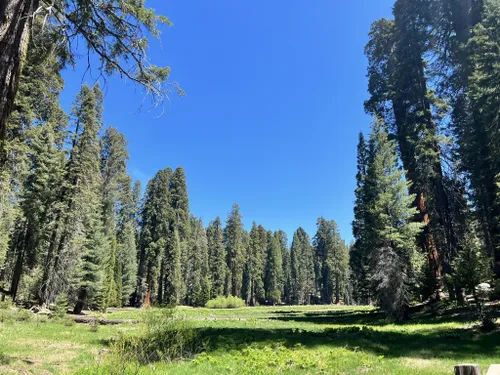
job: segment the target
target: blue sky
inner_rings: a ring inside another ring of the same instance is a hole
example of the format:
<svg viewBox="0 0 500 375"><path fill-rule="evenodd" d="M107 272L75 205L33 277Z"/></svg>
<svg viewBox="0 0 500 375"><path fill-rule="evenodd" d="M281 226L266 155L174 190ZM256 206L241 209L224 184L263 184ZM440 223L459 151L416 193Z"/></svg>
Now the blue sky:
<svg viewBox="0 0 500 375"><path fill-rule="evenodd" d="M175 25L164 29L160 42L153 42L149 53L155 64L172 66L172 80L177 81L188 95L180 99L174 97L161 117L159 110L149 111L149 99L144 99L140 88L117 77L109 78L105 86L104 118L107 125L115 126L128 137L130 157L129 168L132 177L146 183L160 168L183 166L186 171L192 212L206 223L218 216L225 220L233 202L239 202L247 229L254 220L271 230L284 229L291 240L294 230L301 226L313 237L319 216L336 221L344 238L348 241L352 238L351 227L355 183L357 138L360 130L367 131L371 120L363 111L363 101L367 98L366 63L363 50L371 22L381 17L390 17L393 0L310 1L178 0L148 0L147 5L168 16ZM82 59L77 68L65 72L66 87L62 96L63 107L69 108L83 80L92 83L97 71L83 77L85 63Z"/></svg>

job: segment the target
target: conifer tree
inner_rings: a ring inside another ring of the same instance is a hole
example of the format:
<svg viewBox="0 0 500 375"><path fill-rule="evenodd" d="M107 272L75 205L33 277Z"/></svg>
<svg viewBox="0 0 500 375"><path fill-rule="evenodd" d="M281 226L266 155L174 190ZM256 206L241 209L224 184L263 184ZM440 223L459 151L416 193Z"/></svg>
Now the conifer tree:
<svg viewBox="0 0 500 375"><path fill-rule="evenodd" d="M320 279L320 293L322 302L326 304L335 303L339 304L341 296L344 296L347 288L348 262L348 250L346 245L340 236L337 225L334 221L328 221L323 218L319 218L317 225L317 232L314 238L314 245L316 257L319 261L321 274Z"/></svg>
<svg viewBox="0 0 500 375"><path fill-rule="evenodd" d="M281 244L281 233L275 232L270 239L266 265L266 290L265 288L267 302L273 305L281 302L281 298L283 287L283 270L282 266L283 262Z"/></svg>
<svg viewBox="0 0 500 375"><path fill-rule="evenodd" d="M166 259L175 259L177 255L166 253L167 248L172 252L177 253L176 246L166 246L175 242L175 236L172 236L173 224L174 215L170 205L170 185L172 174L172 170L168 168L158 172L148 184L146 191L142 213L141 230L139 248L139 257L138 288L136 298L136 304L142 304L147 294L153 302L163 303L163 292L167 288L164 284L166 273Z"/></svg>
<svg viewBox="0 0 500 375"><path fill-rule="evenodd" d="M241 293L243 277L244 261L244 246L243 242L244 230L239 206L236 202L232 208L227 220L224 234L227 257L229 289L228 292L233 296L240 297Z"/></svg>
<svg viewBox="0 0 500 375"><path fill-rule="evenodd" d="M350 251L350 255L351 281L353 285L353 297L356 302L362 304L366 304L370 303L370 290L369 281L370 275L368 274L369 266L369 255L370 247L366 237L366 209L367 193L365 187L365 181L367 173L367 146L362 132L360 133L357 151L357 169L356 180L357 184L355 192L356 197L354 211L354 220L352 224L353 234L355 241Z"/></svg>
<svg viewBox="0 0 500 375"><path fill-rule="evenodd" d="M209 261L210 279L210 283L212 287L211 292L211 296L214 297L222 296L224 293L224 286L227 272L226 255L226 250L224 246L224 232L221 220L218 216L216 219L210 222L207 228L207 240Z"/></svg>
<svg viewBox="0 0 500 375"><path fill-rule="evenodd" d="M415 279L415 275L418 265L415 238L421 231L424 224L412 221L417 209L411 207L414 197L408 194L408 182L403 179L403 173L399 167L395 143L389 139L386 127L381 120L376 120L370 137L368 170L366 180L366 186L371 192L371 198L367 206L367 214L369 218L369 236L372 249L371 257L372 271L372 285L378 305L389 315L395 318L402 318L406 316L410 300L410 285Z"/></svg>
<svg viewBox="0 0 500 375"><path fill-rule="evenodd" d="M63 86L63 81L60 74L62 67L58 59L58 51L50 47L50 41L33 36L19 84L19 96L16 100L6 137L5 148L0 156L6 163L0 170L0 268L4 268L0 276L0 286L3 280L6 285L11 285L8 291L15 300L23 276L26 272L37 273L39 265L53 218L54 208L62 181L65 158L63 147L64 131L67 124L67 117L60 107L58 95ZM36 289L37 285L25 285L29 289Z"/></svg>
<svg viewBox="0 0 500 375"><path fill-rule="evenodd" d="M291 279L290 256L290 250L288 247L288 238L286 233L282 230L278 230L277 233L280 245L282 258L283 281L282 284L282 296L281 300L286 304L290 304L291 290Z"/></svg>
<svg viewBox="0 0 500 375"><path fill-rule="evenodd" d="M109 306L120 306L123 298L123 268L133 267L133 260L130 256L131 249L127 249L127 254L122 253L123 243L118 244L118 232L123 230L124 225L131 219L131 207L125 208L126 204L131 204L130 178L127 173L127 162L129 158L125 136L112 127L108 127L101 141L101 169L103 184L102 190L104 231L111 244L111 253L106 256L105 262L107 270L107 275L104 287L108 296L106 300ZM127 245L131 245L130 239L123 238L124 232L122 232L121 240L127 241ZM125 258L132 264L124 264ZM131 288L129 284L127 289Z"/></svg>
<svg viewBox="0 0 500 375"><path fill-rule="evenodd" d="M291 298L293 304L310 304L311 300L311 296L314 292L314 282L315 284L314 267L313 250L311 246L311 242L309 237L303 228L299 228L295 231L290 252L291 263L291 285L292 289Z"/></svg>
<svg viewBox="0 0 500 375"><path fill-rule="evenodd" d="M208 265L208 250L206 233L201 220L191 217L191 223L192 233L189 242L189 248L186 266L186 301L187 305L196 306L204 306L210 298L210 291L211 287L210 283Z"/></svg>
<svg viewBox="0 0 500 375"><path fill-rule="evenodd" d="M246 263L245 273L246 295L245 297L247 305L255 306L257 302L263 300L264 296L263 292L264 284L262 268L263 262L264 262L261 237L257 224L253 222L249 237L248 257Z"/></svg>
<svg viewBox="0 0 500 375"><path fill-rule="evenodd" d="M102 273L100 267L103 261L103 255L109 251L110 244L104 233L102 217L102 201L100 195L102 184L100 173L100 148L98 134L102 124L102 93L98 85L91 87L84 85L81 90L73 110L75 122L75 130L73 136L73 147L68 165L67 180L67 212L63 217L62 229L52 268L52 274L59 275L58 279L52 276L52 288L56 290L56 282L64 282L64 273L71 269L76 259L80 259L73 280L76 297L74 313L79 314L86 304L96 303L95 299L102 291ZM68 254L67 260L62 254Z"/></svg>

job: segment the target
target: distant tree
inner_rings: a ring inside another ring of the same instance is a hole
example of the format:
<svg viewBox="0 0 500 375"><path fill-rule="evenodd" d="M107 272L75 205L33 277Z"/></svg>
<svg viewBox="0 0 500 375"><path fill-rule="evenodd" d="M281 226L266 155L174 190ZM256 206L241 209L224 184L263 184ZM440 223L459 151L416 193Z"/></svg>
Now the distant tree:
<svg viewBox="0 0 500 375"><path fill-rule="evenodd" d="M268 245L269 247L266 265L266 290L265 288L267 302L274 305L281 302L281 298L283 287L284 278L282 264L283 265L281 243L281 233L275 232L272 236Z"/></svg>
<svg viewBox="0 0 500 375"><path fill-rule="evenodd" d="M357 153L357 169L356 180L357 184L355 192L354 220L352 224L353 234L355 240L350 251L350 255L351 281L353 285L353 297L356 303L365 304L369 304L371 299L370 286L369 263L370 255L369 253L371 249L367 240L366 217L367 192L365 186L365 181L367 173L368 151L363 134L360 132Z"/></svg>
<svg viewBox="0 0 500 375"><path fill-rule="evenodd" d="M229 271L229 291L232 296L240 297L242 286L244 263L244 246L243 242L244 230L239 206L236 202L233 206L226 222L225 233L225 243L227 258L227 263Z"/></svg>
<svg viewBox="0 0 500 375"><path fill-rule="evenodd" d="M175 238L172 234L173 214L170 204L170 193L169 188L172 175L172 170L168 168L158 172L148 184L145 195L142 213L140 241L139 244L139 256L138 289L136 299L136 304L141 304L148 293L151 297L153 302L163 303L163 292L168 287L164 284L166 276L166 259L170 259L173 255L166 252L166 249L175 253L175 246L171 246Z"/></svg>
<svg viewBox="0 0 500 375"><path fill-rule="evenodd" d="M209 259L210 281L212 287L211 292L211 297L216 297L224 295L224 286L227 272L226 255L226 250L224 246L224 231L222 227L221 219L218 216L216 219L209 223L207 230L207 235Z"/></svg>
<svg viewBox="0 0 500 375"><path fill-rule="evenodd" d="M310 304L311 300L311 295L314 291L315 285L313 250L309 236L307 234L303 228L299 228L295 231L290 252L291 263L291 288L292 286L291 300L293 304Z"/></svg>
<svg viewBox="0 0 500 375"><path fill-rule="evenodd" d="M201 221L193 217L191 219L192 234L189 243L189 248L186 266L186 283L187 287L186 296L186 301L187 305L196 306L204 306L210 298L210 291L211 287L210 282L208 266L208 250L206 233Z"/></svg>
<svg viewBox="0 0 500 375"><path fill-rule="evenodd" d="M334 221L328 221L323 218L319 218L317 225L318 229L314 239L314 246L317 260L319 259L321 274L320 293L322 302L326 304L335 303L339 303L341 298L345 293L347 287L348 263L348 250L346 245L340 236L337 225Z"/></svg>

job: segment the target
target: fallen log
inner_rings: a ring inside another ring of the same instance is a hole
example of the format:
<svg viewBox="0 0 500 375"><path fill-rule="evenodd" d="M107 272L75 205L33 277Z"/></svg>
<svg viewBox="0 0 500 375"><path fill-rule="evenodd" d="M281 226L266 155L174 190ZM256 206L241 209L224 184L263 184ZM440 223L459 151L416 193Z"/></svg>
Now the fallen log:
<svg viewBox="0 0 500 375"><path fill-rule="evenodd" d="M101 318L93 316L85 315L68 315L77 323L88 324L92 324L97 323L101 325L106 325L129 324L136 324L140 322L139 320L129 319L109 319Z"/></svg>

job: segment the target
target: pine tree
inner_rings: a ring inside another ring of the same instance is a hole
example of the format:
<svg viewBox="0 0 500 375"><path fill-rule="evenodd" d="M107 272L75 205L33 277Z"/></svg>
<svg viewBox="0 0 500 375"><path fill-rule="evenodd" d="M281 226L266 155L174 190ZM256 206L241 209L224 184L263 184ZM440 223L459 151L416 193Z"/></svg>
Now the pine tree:
<svg viewBox="0 0 500 375"><path fill-rule="evenodd" d="M438 129L440 121L445 115L447 108L443 101L430 89L426 58L432 39L429 23L432 12L429 1L416 2L408 0L397 0L394 7L394 21L380 20L373 24L370 34L370 40L365 50L369 60L368 77L371 97L364 105L368 112L391 120L390 128L395 134L407 180L412 181L411 192L416 195L414 206L419 210L419 220L426 225L420 237L420 245L423 252L427 254L429 267L433 280L433 297L438 299L443 296L444 281L443 276L443 259L448 259L453 250L452 245L458 241L451 215L450 200L444 185L445 179L441 161L442 155Z"/></svg>
<svg viewBox="0 0 500 375"><path fill-rule="evenodd" d="M403 179L403 173L399 167L396 152L396 144L390 140L385 126L381 120L376 120L370 137L368 170L366 180L366 187L371 191L371 197L367 206L367 214L369 218L369 236L372 249L371 257L372 275L372 287L375 292L375 297L382 310L394 318L402 318L406 316L410 300L409 286L415 279L415 259L418 259L415 243L415 239L422 229L424 224L413 222L413 218L416 213L416 209L412 207L414 196L408 194L408 182Z"/></svg>
<svg viewBox="0 0 500 375"><path fill-rule="evenodd" d="M328 221L323 218L319 218L317 225L318 229L314 239L314 245L316 257L319 261L321 274L320 279L321 281L319 287L322 302L326 304L335 303L339 304L341 296L344 296L347 288L348 262L348 249L341 237L336 224L334 221Z"/></svg>
<svg viewBox="0 0 500 375"><path fill-rule="evenodd" d="M370 303L370 293L369 280L370 276L367 272L369 268L369 254L370 248L367 242L365 221L366 217L366 196L365 181L367 173L367 146L362 132L360 133L357 151L357 171L356 178L357 184L355 192L356 197L354 211L354 220L352 224L353 234L355 241L350 251L350 255L351 281L353 285L353 297L356 302L362 304L366 304Z"/></svg>
<svg viewBox="0 0 500 375"><path fill-rule="evenodd" d="M145 195L142 213L141 230L139 248L139 254L138 287L135 304L141 305L148 294L153 302L163 303L163 293L169 286L164 285L166 274L167 260L175 260L178 252L175 243L175 236L172 235L174 219L173 211L170 205L170 185L172 174L172 170L169 168L158 172L148 184ZM172 285L174 289L178 285ZM172 263L176 264L177 260ZM167 248L169 252L165 252Z"/></svg>
<svg viewBox="0 0 500 375"><path fill-rule="evenodd" d="M276 231L271 237L268 246L269 246L266 264L266 281L265 290L267 302L273 305L281 302L281 297L283 286L283 271L282 264L283 262L281 246L281 235Z"/></svg>
<svg viewBox="0 0 500 375"><path fill-rule="evenodd" d="M60 274L58 280L52 277L53 281L62 281L67 267L61 260L63 253L69 254L67 261L70 265L79 257L80 261L73 279L76 298L74 313L79 314L85 305L95 303L93 299L100 293L102 278L100 267L103 261L103 256L109 249L110 244L104 233L102 217L102 202L100 196L102 181L100 177L100 148L98 134L102 124L102 93L98 85L91 87L84 85L81 90L73 110L75 122L75 130L73 136L73 147L68 165L67 181L68 211L63 217L62 231L52 269L53 274ZM56 282L52 282L53 288L56 289Z"/></svg>
<svg viewBox="0 0 500 375"><path fill-rule="evenodd" d="M241 295L242 284L244 264L244 259L243 228L242 217L240 213L239 205L235 203L232 208L227 220L224 234L227 257L229 289L228 292L233 296L240 297Z"/></svg>
<svg viewBox="0 0 500 375"><path fill-rule="evenodd" d="M291 262L291 284L292 288L291 299L293 304L310 304L311 300L311 296L314 292L315 284L313 251L309 237L303 228L298 228L294 234L290 252Z"/></svg>
<svg viewBox="0 0 500 375"><path fill-rule="evenodd" d="M22 277L28 271L34 275L37 271L53 218L54 208L62 180L65 157L63 147L64 129L67 124L67 117L60 107L58 95L64 84L60 74L62 67L58 58L58 51L50 47L51 41L32 36L30 47L20 80L19 93L6 135L6 142L3 156L5 164L0 170L0 263L4 280L10 282L9 294L16 300ZM37 285L26 285L26 289L36 289Z"/></svg>
<svg viewBox="0 0 500 375"><path fill-rule="evenodd" d="M281 300L286 304L290 304L291 290L291 279L290 256L290 251L288 247L288 238L286 233L282 230L279 230L276 232L279 240L282 258L282 268L283 272L282 285L282 290L281 292L282 296Z"/></svg>
<svg viewBox="0 0 500 375"><path fill-rule="evenodd" d="M125 209L125 199L130 204L131 197L125 197L130 194L130 178L127 173L127 162L129 158L127 147L127 142L123 134L119 133L115 128L109 126L106 130L104 135L101 140L101 161L103 213L103 223L105 233L111 244L111 253L107 255L105 262L107 275L104 287L108 296L106 300L109 306L121 306L123 286L122 273L123 268L130 265L122 263L126 255L130 255L130 248L127 254L121 254L122 244L117 244L118 231L123 229L126 221L131 219L127 217L118 217L122 215L131 216L130 208ZM127 241L127 245L130 245L130 239L123 238ZM128 261L134 261L128 256Z"/></svg>
<svg viewBox="0 0 500 375"><path fill-rule="evenodd" d="M484 0L483 20L475 26L467 45L467 50L469 55L468 64L470 71L467 94L473 121L466 123L460 134L464 156L465 166L470 173L473 195L478 209L484 240L488 253L494 260L494 268L496 275L500 278L500 203L497 198L498 192L496 182L500 172L500 120L498 110L500 103L500 74L499 70L500 52L499 45L500 41L499 28L500 4L493 0Z"/></svg>
<svg viewBox="0 0 500 375"><path fill-rule="evenodd" d="M193 217L191 221L192 234L189 243L189 248L186 266L186 283L187 287L186 298L186 304L193 306L204 306L210 298L210 285L208 265L208 250L206 233L201 221Z"/></svg>
<svg viewBox="0 0 500 375"><path fill-rule="evenodd" d="M8 119L12 110L19 82L21 69L26 63L26 53L34 44L28 44L32 36L51 41L50 50L60 49L64 51L63 59L72 63L81 51L73 46L78 44L77 40L85 40L90 63L90 54L94 53L99 61L98 68L102 73L110 75L117 73L143 86L148 93L160 100L169 94L169 88L164 85L169 76L170 68L151 65L146 54L148 43L145 33L156 38L160 35L158 24L172 24L165 16L157 15L153 9L146 8L143 1L107 1L103 3L85 2L87 3L61 2L56 5L46 0L6 0L0 8L0 18L5 26L0 30L0 55L2 59L0 66L0 149L3 149ZM0 160L0 167L4 166L5 160Z"/></svg>
<svg viewBox="0 0 500 375"><path fill-rule="evenodd" d="M226 255L226 250L224 246L224 232L221 220L218 216L216 219L209 223L207 230L208 255L209 257L210 283L212 287L211 292L211 296L214 297L222 296L224 293L224 286L227 272Z"/></svg>
<svg viewBox="0 0 500 375"><path fill-rule="evenodd" d="M249 236L248 258L246 262L245 275L246 292L245 298L247 305L255 306L257 302L264 299L264 295L263 291L264 287L264 282L262 268L264 263L261 234L256 223L254 221Z"/></svg>

